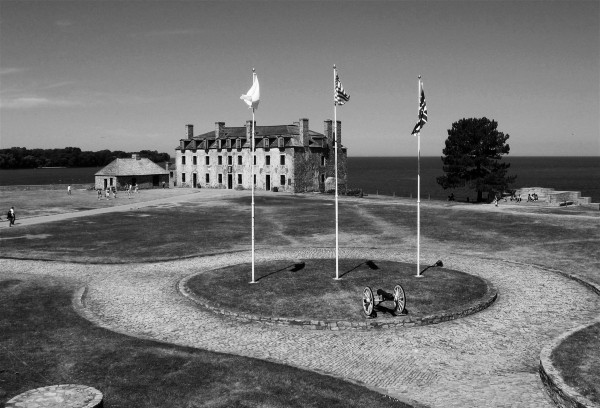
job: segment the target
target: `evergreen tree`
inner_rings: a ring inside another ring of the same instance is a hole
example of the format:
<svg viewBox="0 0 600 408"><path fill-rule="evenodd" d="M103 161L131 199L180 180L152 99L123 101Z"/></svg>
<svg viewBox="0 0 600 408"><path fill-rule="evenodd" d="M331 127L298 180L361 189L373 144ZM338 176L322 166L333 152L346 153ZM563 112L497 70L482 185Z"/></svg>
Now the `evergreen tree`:
<svg viewBox="0 0 600 408"><path fill-rule="evenodd" d="M501 162L502 156L509 153L511 147L506 143L510 135L497 131L498 122L484 118L476 118L462 119L452 124L452 128L448 130L448 135L442 157L444 175L437 178L437 182L445 189L461 187L466 187L477 191L477 201L481 203L483 192L491 193L502 192L507 189L509 184L514 182L517 176L508 176L507 172L510 164Z"/></svg>

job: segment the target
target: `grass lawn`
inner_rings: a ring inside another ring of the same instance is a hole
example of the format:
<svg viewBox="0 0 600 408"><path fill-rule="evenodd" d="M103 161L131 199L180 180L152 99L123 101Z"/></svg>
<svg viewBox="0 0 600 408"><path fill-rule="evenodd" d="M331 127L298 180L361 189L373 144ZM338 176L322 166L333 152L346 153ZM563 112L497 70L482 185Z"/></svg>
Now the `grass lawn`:
<svg viewBox="0 0 600 408"><path fill-rule="evenodd" d="M8 228L5 220L0 227L0 256L27 259L46 259L73 262L99 262L104 263L145 262L229 251L250 250L250 196L242 191L239 195L215 196L215 192L200 191L190 195L188 201L160 204L118 213L90 216L57 222ZM421 203L421 251L423 262L433 262L447 254L456 254L532 264L575 274L600 286L600 213L579 208L546 208L539 206L508 206L470 205L427 201ZM333 197L317 195L290 195L274 193L258 195L256 199L256 244L259 249L283 247L310 248L333 248L335 244ZM416 251L416 202L403 199L367 197L363 199L340 197L340 247L382 248L409 253ZM10 196L2 195L1 204L6 208L15 204L18 219L26 214L37 215L117 204L110 202L96 202L94 197L76 190L71 198L61 192L36 191L24 192L11 191ZM44 349L44 341L39 341L29 350L29 343L17 330L29 333L22 325L10 336L0 332L4 347L17 351L16 344L32 356ZM587 366L584 357L579 364L569 363L569 359L577 360L580 355L576 351L564 354L563 366L576 368L590 380L587 384L600 384L600 374ZM599 343L589 336L580 340L582 349L588 346L597 353ZM410 297L415 292L405 286L409 310L416 313L416 302ZM315 300L315 304L338 304L324 292ZM139 200L150 198L150 194L174 194L178 191L142 191ZM350 291L356 294L356 304L360 306L362 290L361 283ZM395 283L392 277L378 286L391 291ZM266 274L281 269L278 265L272 265L260 273ZM351 271L341 282L345 285L354 280ZM94 327L89 325L81 332L81 338ZM256 286L267 287L270 276ZM153 351L153 343L138 343ZM33 388L41 384L29 382L26 387ZM278 274L282 277L290 272L286 270ZM51 382L63 381L61 376ZM121 194L118 200L128 200ZM123 384L134 380L125 378ZM369 281L374 290L377 285Z"/></svg>
<svg viewBox="0 0 600 408"><path fill-rule="evenodd" d="M600 322L570 336L557 347L553 352L551 356L552 362L559 371L567 384L576 389L584 396L596 404L600 404Z"/></svg>
<svg viewBox="0 0 600 408"><path fill-rule="evenodd" d="M71 296L75 287L71 282L48 278L38 279L25 278L0 281L0 405L15 396L30 389L56 384L77 383L94 387L104 393L104 407L311 407L317 406L338 407L357 407L369 405L380 407L409 407L364 387L337 379L298 369L254 359L209 352L128 337L95 326L75 313L71 306Z"/></svg>
<svg viewBox="0 0 600 408"><path fill-rule="evenodd" d="M198 191L191 189L154 189L142 190L137 194L132 194L129 199L126 192L119 191L117 200L111 193L109 201L105 199L103 194L101 201L97 199L96 191L88 190L73 190L71 196L67 195L66 189L56 190L5 190L0 195L0 206L2 219L5 220L6 211L13 205L17 214L17 220L24 218L81 211L85 210L135 204L147 201L169 197L192 194Z"/></svg>
<svg viewBox="0 0 600 408"><path fill-rule="evenodd" d="M400 284L404 289L407 301L406 306L410 316L419 317L460 306L484 296L487 286L483 280L475 276L442 268L429 269L422 278L415 278L415 265L387 261L356 259L341 259L339 264L341 280L335 281L335 259L311 259L296 263L292 261L273 261L255 264L255 279L260 283L251 285L251 264L243 264L201 273L188 281L188 288L213 305L233 311L258 315L309 320L331 320L364 321L362 309L362 294L365 286L370 286L374 293L380 288L391 294L395 285ZM386 302L382 306L393 307L393 302ZM391 317L389 313L379 315Z"/></svg>
<svg viewBox="0 0 600 408"><path fill-rule="evenodd" d="M250 249L250 199L249 195L206 199L200 193L191 195L189 201L175 204L160 204L112 214L106 214L14 228L0 227L0 239L3 256L30 259L54 259L67 261L111 263L152 261L230 251ZM422 257L438 259L437 247L448 252L535 264L576 274L600 285L600 231L600 216L593 212L584 217L573 215L560 216L537 213L542 207L528 207L529 211L489 211L483 206L456 206L441 202L429 202L422 205L421 218ZM335 232L333 199L328 196L270 194L257 197L255 221L257 248L294 247L310 247L331 248L335 247ZM340 203L340 247L394 248L407 252L415 251L416 211L414 204L405 200L379 199L355 199L341 198Z"/></svg>

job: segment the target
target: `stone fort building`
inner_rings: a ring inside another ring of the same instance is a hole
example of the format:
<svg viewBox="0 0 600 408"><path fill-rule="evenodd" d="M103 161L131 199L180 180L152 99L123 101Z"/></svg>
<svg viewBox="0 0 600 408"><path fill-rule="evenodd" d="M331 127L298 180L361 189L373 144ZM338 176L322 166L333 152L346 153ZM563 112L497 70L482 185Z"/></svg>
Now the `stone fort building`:
<svg viewBox="0 0 600 408"><path fill-rule="evenodd" d="M215 122L215 130L194 136L193 125L186 125L187 137L180 140L180 144L176 149L176 164L172 179L172 185L181 187L239 189L250 189L253 181L256 190L276 190L290 192L299 192L324 191L335 188L334 179L334 135L332 120L325 120L323 133L309 130L309 119L302 119L290 125L255 126L255 153L254 158L251 152L252 121L248 120L244 127L226 127L224 122ZM338 178L340 188L346 185L346 175L347 149L341 145L341 122L337 120L338 150ZM251 166L254 166L254 180L251 180Z"/></svg>

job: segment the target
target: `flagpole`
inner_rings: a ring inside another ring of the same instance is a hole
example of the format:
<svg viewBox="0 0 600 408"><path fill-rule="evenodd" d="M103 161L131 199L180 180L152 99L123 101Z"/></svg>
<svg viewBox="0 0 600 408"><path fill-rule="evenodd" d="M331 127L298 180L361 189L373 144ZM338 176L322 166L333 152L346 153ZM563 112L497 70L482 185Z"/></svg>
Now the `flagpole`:
<svg viewBox="0 0 600 408"><path fill-rule="evenodd" d="M420 128L417 134L418 148L418 152L417 156L418 160L417 171L418 171L417 178L417 234L417 257L416 266L417 272L416 277L421 277L420 270L420 133L421 129ZM420 116L421 81L421 77L419 74L418 79L418 98L419 114Z"/></svg>
<svg viewBox="0 0 600 408"><path fill-rule="evenodd" d="M339 248L338 225L338 172L337 155L338 145L337 122L337 105L334 98L334 142L335 156L334 162L335 170L334 174L335 178L335 247L336 245L335 252L336 260L335 264L336 270L336 275L335 280L339 280ZM336 67L334 64L333 68L334 82L334 96L336 91L335 87L336 75Z"/></svg>
<svg viewBox="0 0 600 408"><path fill-rule="evenodd" d="M251 153L250 157L251 171L251 205L251 248L252 256L251 254L252 262L252 279L250 283L256 283L255 278L255 213L254 190L254 166L255 142L254 138L255 132L255 109L253 106L252 111L252 123L251 146ZM255 80L255 71L253 67L253 85Z"/></svg>

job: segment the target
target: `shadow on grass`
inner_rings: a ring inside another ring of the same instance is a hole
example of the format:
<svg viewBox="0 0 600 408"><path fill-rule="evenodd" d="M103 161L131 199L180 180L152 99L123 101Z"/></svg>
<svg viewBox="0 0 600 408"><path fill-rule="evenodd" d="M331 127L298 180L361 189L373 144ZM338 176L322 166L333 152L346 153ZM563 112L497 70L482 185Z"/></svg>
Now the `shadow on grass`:
<svg viewBox="0 0 600 408"><path fill-rule="evenodd" d="M255 280L257 282L267 277L284 271L295 272L302 270L305 266L305 262L298 262L293 264L292 264L280 269L274 271L262 276Z"/></svg>
<svg viewBox="0 0 600 408"><path fill-rule="evenodd" d="M353 268L348 270L339 276L340 279L344 276L357 269L364 265L365 265L370 268L368 269L374 270L378 270L379 268L375 263L375 262L371 260L367 260L367 261L361 263L357 265Z"/></svg>

